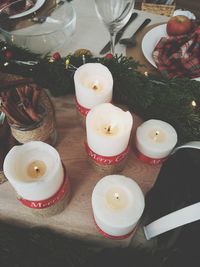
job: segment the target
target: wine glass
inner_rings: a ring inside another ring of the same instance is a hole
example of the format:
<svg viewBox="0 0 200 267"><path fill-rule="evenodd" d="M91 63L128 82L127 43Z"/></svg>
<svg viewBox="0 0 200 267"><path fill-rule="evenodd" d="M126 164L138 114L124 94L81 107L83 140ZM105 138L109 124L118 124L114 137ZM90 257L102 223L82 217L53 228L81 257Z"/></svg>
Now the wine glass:
<svg viewBox="0 0 200 267"><path fill-rule="evenodd" d="M121 29L128 21L131 16L132 12L135 2L135 0L95 0L95 8L98 16L103 22L109 31L110 35L111 48L111 52L114 56L115 52L115 39L117 31Z"/></svg>

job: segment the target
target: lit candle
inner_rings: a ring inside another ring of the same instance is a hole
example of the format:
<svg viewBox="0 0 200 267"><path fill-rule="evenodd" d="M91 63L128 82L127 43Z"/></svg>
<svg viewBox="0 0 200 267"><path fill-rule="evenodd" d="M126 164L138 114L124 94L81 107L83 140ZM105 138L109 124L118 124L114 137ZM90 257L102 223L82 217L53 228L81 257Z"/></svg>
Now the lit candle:
<svg viewBox="0 0 200 267"><path fill-rule="evenodd" d="M97 105L103 103L111 102L112 99L113 81L112 75L107 67L99 63L88 63L79 67L76 71L74 76L75 90L76 98L78 109L82 114L86 116L87 112L92 108ZM83 112L85 108L85 113Z"/></svg>
<svg viewBox="0 0 200 267"><path fill-rule="evenodd" d="M152 119L145 122L140 126L137 128L136 133L136 147L138 151L138 155L140 159L148 163L155 164L161 163L171 152L177 142L177 134L174 128L169 124L165 122L160 120L156 120Z"/></svg>
<svg viewBox="0 0 200 267"><path fill-rule="evenodd" d="M55 148L45 143L38 141L32 141L19 146L14 146L8 153L5 158L3 167L4 173L7 178L16 191L18 195L24 199L33 201L44 200L49 198L53 196L59 190L63 183L64 177L64 173L62 163L59 155Z"/></svg>
<svg viewBox="0 0 200 267"><path fill-rule="evenodd" d="M105 103L95 107L91 109L86 118L86 123L87 143L89 148L96 154L108 157L118 155L126 150L128 146L132 128L133 120L131 113L127 110L126 112L115 106L109 103Z"/></svg>
<svg viewBox="0 0 200 267"><path fill-rule="evenodd" d="M103 235L112 238L124 238L129 236L133 231L143 212L144 208L144 197L142 192L140 188L136 182L130 178L120 175L109 175L101 179L96 185L93 191L92 196L92 205L95 222Z"/></svg>

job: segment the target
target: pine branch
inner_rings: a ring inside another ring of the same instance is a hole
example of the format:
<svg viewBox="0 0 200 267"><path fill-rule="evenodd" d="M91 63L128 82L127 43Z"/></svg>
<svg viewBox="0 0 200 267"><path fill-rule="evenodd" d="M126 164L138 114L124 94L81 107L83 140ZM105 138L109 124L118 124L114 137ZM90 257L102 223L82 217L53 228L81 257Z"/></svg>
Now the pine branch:
<svg viewBox="0 0 200 267"><path fill-rule="evenodd" d="M132 111L139 115L145 120L153 118L162 120L171 124L177 131L179 139L179 143L195 140L200 140L200 82L181 78L168 79L159 75L151 75L145 76L137 70L139 63L130 58L122 56L116 56L112 58L96 58L89 55L85 55L83 60L83 55L71 55L52 61L50 54L43 57L18 47L9 46L7 43L0 42L0 70L3 72L18 74L32 78L38 85L49 89L53 96L59 96L74 93L74 84L73 77L75 70L85 62L98 62L103 64L108 67L112 74L114 79L113 98L114 103L126 105ZM8 60L5 56L5 48L13 52L13 57ZM25 61L25 64L17 62L18 61ZM196 106L191 105L194 102ZM66 58L68 62L66 65Z"/></svg>

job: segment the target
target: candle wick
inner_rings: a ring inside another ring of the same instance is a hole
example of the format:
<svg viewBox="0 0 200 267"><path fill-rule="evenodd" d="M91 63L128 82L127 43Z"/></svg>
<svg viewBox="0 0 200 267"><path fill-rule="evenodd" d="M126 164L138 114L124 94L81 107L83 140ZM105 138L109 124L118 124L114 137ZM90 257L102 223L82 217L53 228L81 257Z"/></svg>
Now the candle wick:
<svg viewBox="0 0 200 267"><path fill-rule="evenodd" d="M111 126L108 126L107 131L108 134L112 133L111 132Z"/></svg>
<svg viewBox="0 0 200 267"><path fill-rule="evenodd" d="M159 135L159 131L156 131L156 136Z"/></svg>
<svg viewBox="0 0 200 267"><path fill-rule="evenodd" d="M39 168L36 166L35 165L34 169L37 173L40 172Z"/></svg>
<svg viewBox="0 0 200 267"><path fill-rule="evenodd" d="M120 194L116 193L114 195L117 200L119 199L119 195Z"/></svg>
<svg viewBox="0 0 200 267"><path fill-rule="evenodd" d="M92 89L95 90L99 89L98 88L98 86L97 85L93 85Z"/></svg>

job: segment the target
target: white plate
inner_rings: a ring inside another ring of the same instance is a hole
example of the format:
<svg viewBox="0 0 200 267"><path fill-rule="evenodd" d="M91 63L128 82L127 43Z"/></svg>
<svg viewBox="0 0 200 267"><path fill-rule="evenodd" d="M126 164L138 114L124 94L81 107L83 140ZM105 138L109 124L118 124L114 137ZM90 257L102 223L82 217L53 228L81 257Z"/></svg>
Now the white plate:
<svg viewBox="0 0 200 267"><path fill-rule="evenodd" d="M142 50L145 57L156 69L156 65L152 56L152 53L156 45L162 37L168 36L167 35L166 28L166 24L162 24L162 25L157 26L152 29L146 33L144 37L143 36L142 45Z"/></svg>
<svg viewBox="0 0 200 267"><path fill-rule="evenodd" d="M158 68L157 67L152 56L153 51L155 47L159 41L162 37L167 37L166 26L168 24L164 24L157 26L152 29L145 34L142 41L142 51L145 57L148 61L150 63L156 68ZM200 77L196 78L193 79L200 82Z"/></svg>
<svg viewBox="0 0 200 267"><path fill-rule="evenodd" d="M31 8L25 11L15 15L10 16L9 18L12 19L19 18L30 14L36 11L44 4L46 0L37 0L34 6Z"/></svg>

